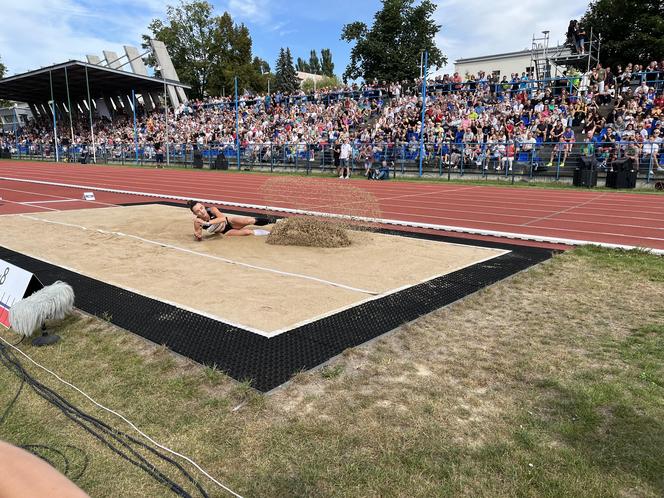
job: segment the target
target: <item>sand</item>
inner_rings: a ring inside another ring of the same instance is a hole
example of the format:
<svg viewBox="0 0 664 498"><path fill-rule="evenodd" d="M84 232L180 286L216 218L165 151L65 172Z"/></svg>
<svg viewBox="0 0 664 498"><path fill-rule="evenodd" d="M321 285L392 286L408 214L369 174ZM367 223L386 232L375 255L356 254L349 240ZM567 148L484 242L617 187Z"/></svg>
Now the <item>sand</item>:
<svg viewBox="0 0 664 498"><path fill-rule="evenodd" d="M294 273L380 294L391 292L505 253L505 251L367 232L352 232L352 246L334 249L267 245L265 237L232 237L216 236L197 243L192 238L192 215L185 209L157 204L149 205L1 216L0 246L71 269L88 276L152 297L215 316L224 321L271 334L286 330L298 324L375 297L374 295L296 276L280 274L262 269L249 268L215 259L220 258L283 272ZM124 234L99 233L97 229Z"/></svg>

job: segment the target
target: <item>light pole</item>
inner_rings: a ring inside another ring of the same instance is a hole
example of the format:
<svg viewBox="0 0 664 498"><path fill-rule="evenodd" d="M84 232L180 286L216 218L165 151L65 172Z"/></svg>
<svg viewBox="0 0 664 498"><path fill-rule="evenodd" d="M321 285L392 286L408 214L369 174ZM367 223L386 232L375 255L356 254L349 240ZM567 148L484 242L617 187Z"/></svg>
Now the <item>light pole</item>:
<svg viewBox="0 0 664 498"><path fill-rule="evenodd" d="M422 92L422 113L421 117L420 138L419 170L419 176L421 177L423 173L422 167L423 161L423 157L425 149L424 138L425 121L426 113L426 93L427 87L428 65L428 52L426 49L424 52L424 67L423 71Z"/></svg>
<svg viewBox="0 0 664 498"><path fill-rule="evenodd" d="M17 151L17 155L18 155L20 159L20 153L18 139L17 133L18 117L17 108L18 104L14 103L13 107L14 117L13 122L14 120L14 130L15 146Z"/></svg>
<svg viewBox="0 0 664 498"><path fill-rule="evenodd" d="M169 138L168 122L167 91L166 81L160 66L157 66L155 69L160 72L160 75L163 82L164 90L164 106L165 128L165 136L166 154L166 158L167 166L170 166Z"/></svg>

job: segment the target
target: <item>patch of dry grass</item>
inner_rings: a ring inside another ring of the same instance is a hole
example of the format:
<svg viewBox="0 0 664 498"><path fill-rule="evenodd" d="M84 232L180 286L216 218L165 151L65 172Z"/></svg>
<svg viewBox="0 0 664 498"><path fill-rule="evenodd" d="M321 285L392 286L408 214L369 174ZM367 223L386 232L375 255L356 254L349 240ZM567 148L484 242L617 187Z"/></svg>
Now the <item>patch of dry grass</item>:
<svg viewBox="0 0 664 498"><path fill-rule="evenodd" d="M642 254L584 249L570 252L425 317L367 345L348 350L320 370L299 374L285 387L266 398L222 375L213 365L201 367L103 322L84 317L66 321L59 331L64 340L51 350L22 346L32 357L57 371L107 405L122 412L157 439L192 457L244 496L661 496L664 492L664 391L664 328L658 326L664 319L664 260ZM16 443L76 444L90 454L93 462L78 483L93 496L164 496L167 491L87 436L30 392L24 392L0 430L3 439ZM121 428L127 428L42 373L30 368L42 381L62 392L87 410ZM0 407L5 407L19 386L7 370L0 370ZM214 496L226 496L207 480L203 480Z"/></svg>

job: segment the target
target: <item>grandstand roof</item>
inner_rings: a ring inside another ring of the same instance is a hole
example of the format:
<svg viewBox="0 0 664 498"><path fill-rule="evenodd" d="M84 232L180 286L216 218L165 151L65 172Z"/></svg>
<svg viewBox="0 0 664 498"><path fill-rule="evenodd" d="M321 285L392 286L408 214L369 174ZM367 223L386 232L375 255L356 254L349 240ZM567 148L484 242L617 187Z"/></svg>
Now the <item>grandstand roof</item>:
<svg viewBox="0 0 664 498"><path fill-rule="evenodd" d="M9 77L0 80L0 99L12 100L29 103L43 103L51 100L50 75L52 78L54 98L59 101L67 101L67 80L69 89L69 95L72 101L87 99L86 80L86 67L90 89L90 94L93 99L105 96L115 96L121 94L130 95L132 88L136 93L147 92L164 92L164 80L152 77L139 75L125 71L78 61L70 61ZM168 85L188 89L191 87L178 81L165 80Z"/></svg>

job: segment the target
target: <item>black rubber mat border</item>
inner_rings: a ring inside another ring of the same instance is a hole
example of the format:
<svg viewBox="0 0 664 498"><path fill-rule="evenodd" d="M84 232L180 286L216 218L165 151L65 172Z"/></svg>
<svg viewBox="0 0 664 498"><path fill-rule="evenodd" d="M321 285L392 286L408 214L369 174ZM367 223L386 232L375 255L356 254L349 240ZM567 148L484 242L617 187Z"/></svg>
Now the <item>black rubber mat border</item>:
<svg viewBox="0 0 664 498"><path fill-rule="evenodd" d="M395 230L379 230L385 233L468 245L509 249L508 253L375 300L370 301L269 338L254 333L109 284L22 254L0 246L0 258L35 274L47 286L58 280L66 281L74 288L77 308L104 319L204 365L213 365L239 381L249 381L255 389L265 392L275 388L287 381L296 373L316 367L347 349L371 340L421 316L453 302L551 257L551 250L486 241L479 241Z"/></svg>

